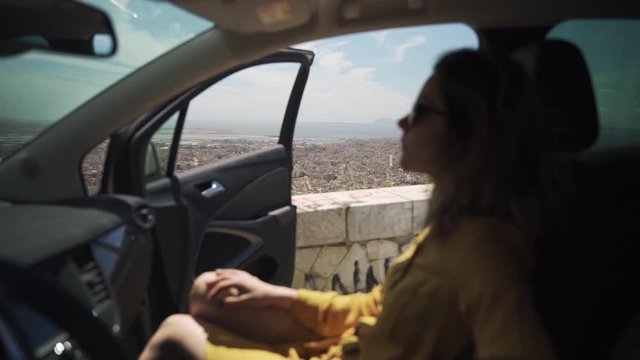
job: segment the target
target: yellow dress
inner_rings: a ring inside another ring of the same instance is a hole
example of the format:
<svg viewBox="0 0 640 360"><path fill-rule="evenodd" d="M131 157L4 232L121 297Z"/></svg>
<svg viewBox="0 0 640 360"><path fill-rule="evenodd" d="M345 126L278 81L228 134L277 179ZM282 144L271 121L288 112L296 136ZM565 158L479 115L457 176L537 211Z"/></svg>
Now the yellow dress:
<svg viewBox="0 0 640 360"><path fill-rule="evenodd" d="M467 354L479 359L554 359L553 351L534 309L527 279L532 269L532 248L526 243L517 229L508 222L488 217L465 220L456 230L444 237L431 237L427 242L427 228L416 238L408 251L395 260L383 285L366 294L340 295L334 292L320 292L301 289L290 310L297 320L327 340L312 343L268 345L235 338L242 349L208 343L207 352L208 359L344 359L436 359L440 360L459 359Z"/></svg>

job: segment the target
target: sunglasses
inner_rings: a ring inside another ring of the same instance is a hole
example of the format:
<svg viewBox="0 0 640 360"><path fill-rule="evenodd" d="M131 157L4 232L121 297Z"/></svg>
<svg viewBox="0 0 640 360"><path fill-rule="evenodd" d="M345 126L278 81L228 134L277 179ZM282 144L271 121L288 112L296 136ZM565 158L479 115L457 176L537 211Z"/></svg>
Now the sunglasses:
<svg viewBox="0 0 640 360"><path fill-rule="evenodd" d="M420 119L425 119L431 114L443 116L447 116L448 114L447 112L440 110L424 104L416 103L414 107L407 117L407 125L410 127L416 126L422 120Z"/></svg>

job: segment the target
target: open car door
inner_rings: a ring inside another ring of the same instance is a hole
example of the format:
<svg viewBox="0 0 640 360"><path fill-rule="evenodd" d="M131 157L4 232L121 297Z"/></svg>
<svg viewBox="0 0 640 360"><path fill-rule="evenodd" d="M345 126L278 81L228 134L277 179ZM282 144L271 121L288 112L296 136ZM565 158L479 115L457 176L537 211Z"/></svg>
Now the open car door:
<svg viewBox="0 0 640 360"><path fill-rule="evenodd" d="M228 267L244 269L270 283L289 285L293 276L295 245L296 210L291 202L292 142L297 113L314 55L310 51L286 49L235 69L191 89L113 137L109 154L120 154L121 159L112 158L114 172L105 176L115 190L142 193L156 210L157 218L155 233L155 288L149 296L169 303L161 306L167 313L185 309L188 292L194 277L204 271ZM252 101L250 93L261 86L255 82L275 77L273 71L256 75L255 70L266 65L285 65L291 79L289 86L276 81L277 92L285 88L286 94L273 136L259 136L249 143L238 135L220 129L245 111L261 114L262 98L271 94L258 94ZM196 115L202 115L202 104L212 105L206 109L207 124L203 124ZM215 98L224 88L239 98ZM240 91L234 86L239 80L254 84ZM231 107L231 113L220 114L219 107ZM189 130L188 123L193 120L196 130ZM198 152L205 154L208 160L199 159ZM259 150L253 150L257 141L262 145ZM271 138L271 146L262 144Z"/></svg>

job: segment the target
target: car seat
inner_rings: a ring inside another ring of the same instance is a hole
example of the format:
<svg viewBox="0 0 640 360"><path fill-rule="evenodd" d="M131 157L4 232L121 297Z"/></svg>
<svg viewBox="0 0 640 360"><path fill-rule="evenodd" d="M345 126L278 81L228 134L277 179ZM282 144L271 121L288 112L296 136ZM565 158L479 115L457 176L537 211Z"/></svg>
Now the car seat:
<svg viewBox="0 0 640 360"><path fill-rule="evenodd" d="M560 359L606 359L640 304L637 288L640 277L640 266L638 244L640 227L636 226L638 193L638 151L631 151L629 156L619 151L606 156L589 152L598 135L598 113L588 68L579 49L570 43L562 40L544 40L524 47L513 53L511 57L524 65L531 74L543 101L553 115L544 120L552 131L557 152L569 161L572 193L568 196L565 214L552 221L537 241L536 266L530 282L538 311Z"/></svg>

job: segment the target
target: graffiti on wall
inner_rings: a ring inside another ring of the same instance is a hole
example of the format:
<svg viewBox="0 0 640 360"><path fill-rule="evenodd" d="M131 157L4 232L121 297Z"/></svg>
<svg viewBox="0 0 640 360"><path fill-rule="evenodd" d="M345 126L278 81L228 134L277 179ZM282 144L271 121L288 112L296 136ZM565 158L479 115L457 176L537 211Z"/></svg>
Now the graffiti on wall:
<svg viewBox="0 0 640 360"><path fill-rule="evenodd" d="M330 286L331 290L344 294L349 294L361 291L368 292L383 281L384 277L377 279L374 273L373 266L369 265L364 276L361 273L361 269L359 261L355 260L353 264L353 271L352 276L353 282L353 288L349 288L340 277L340 274L333 274L330 279ZM305 273L304 278L304 287L308 289L321 290L321 286L317 282L313 274L309 273ZM384 271L383 276L386 276L390 266L391 258L389 257L384 259Z"/></svg>

